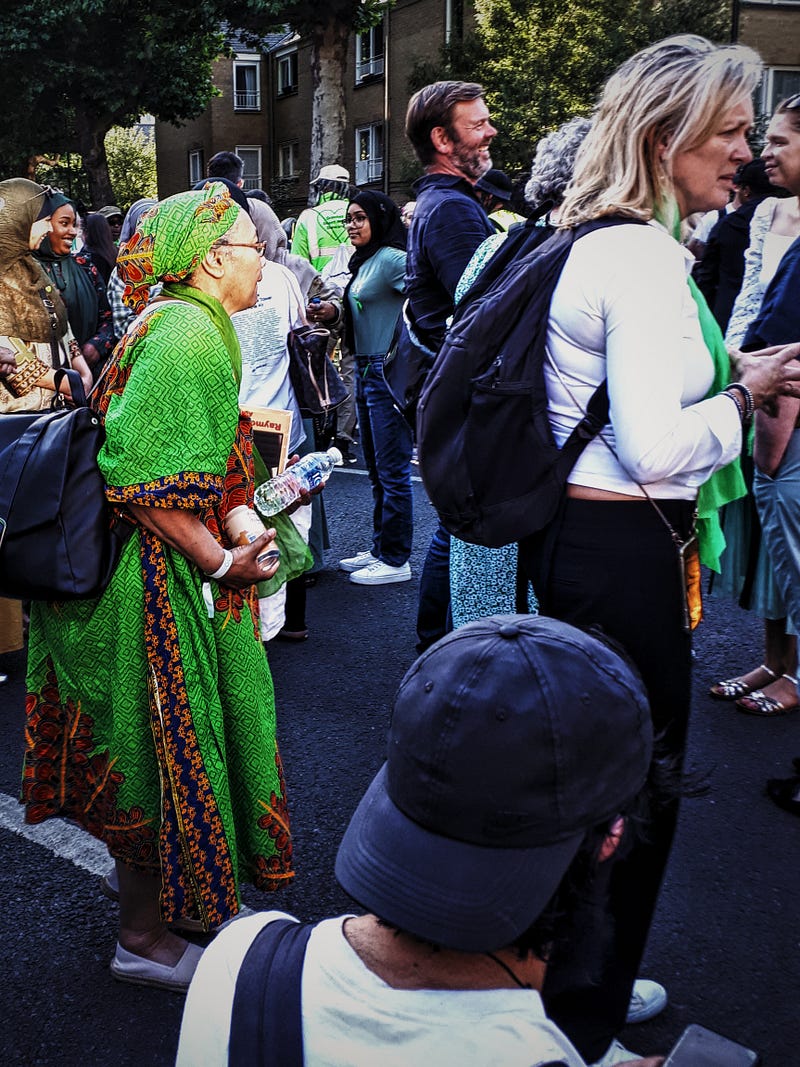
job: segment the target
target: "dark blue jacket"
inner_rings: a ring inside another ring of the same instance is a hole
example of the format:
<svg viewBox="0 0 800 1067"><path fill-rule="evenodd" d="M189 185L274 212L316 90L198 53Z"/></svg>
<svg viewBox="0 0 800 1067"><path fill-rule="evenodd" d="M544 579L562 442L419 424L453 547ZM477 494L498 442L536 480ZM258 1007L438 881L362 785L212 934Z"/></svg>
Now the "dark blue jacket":
<svg viewBox="0 0 800 1067"><path fill-rule="evenodd" d="M782 258L777 270L764 295L758 315L747 330L742 346L746 350L754 350L774 345L794 343L800 341L800 237L791 244Z"/></svg>
<svg viewBox="0 0 800 1067"><path fill-rule="evenodd" d="M438 349L444 337L446 321L453 311L455 290L462 273L480 244L495 231L483 208L475 197L470 183L455 175L435 173L425 175L414 184L416 203L411 225L407 252L406 289L413 317L421 336L433 349Z"/></svg>

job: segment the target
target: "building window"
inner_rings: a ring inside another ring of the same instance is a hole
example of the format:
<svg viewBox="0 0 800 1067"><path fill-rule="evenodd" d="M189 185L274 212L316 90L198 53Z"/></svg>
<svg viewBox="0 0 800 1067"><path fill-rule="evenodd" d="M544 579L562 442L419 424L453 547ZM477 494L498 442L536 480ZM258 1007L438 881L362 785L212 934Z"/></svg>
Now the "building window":
<svg viewBox="0 0 800 1067"><path fill-rule="evenodd" d="M190 188L205 177L204 160L204 154L202 149L189 151L189 182Z"/></svg>
<svg viewBox="0 0 800 1067"><path fill-rule="evenodd" d="M378 123L357 128L355 132L356 144L356 183L360 185L379 181L383 175L383 123Z"/></svg>
<svg viewBox="0 0 800 1067"><path fill-rule="evenodd" d="M384 71L384 40L383 25L379 24L356 36L356 60L355 64L356 74L356 85L370 78L382 75Z"/></svg>
<svg viewBox="0 0 800 1067"><path fill-rule="evenodd" d="M450 44L456 41L463 40L464 32L464 23L463 0L446 0L445 17L445 43Z"/></svg>
<svg viewBox="0 0 800 1067"><path fill-rule="evenodd" d="M280 179L293 179L297 177L299 172L299 142L290 142L279 145L278 150L278 175Z"/></svg>
<svg viewBox="0 0 800 1067"><path fill-rule="evenodd" d="M276 58L277 68L277 95L282 96L297 92L298 86L298 51L294 49L288 52L278 54Z"/></svg>
<svg viewBox="0 0 800 1067"><path fill-rule="evenodd" d="M800 68L777 67L765 68L761 89L762 87L761 111L766 116L771 116L777 104L788 97L800 92Z"/></svg>
<svg viewBox="0 0 800 1067"><path fill-rule="evenodd" d="M260 91L259 61L257 57L252 59L240 59L234 60L233 70L234 78L234 111L259 111L261 106Z"/></svg>
<svg viewBox="0 0 800 1067"><path fill-rule="evenodd" d="M237 145L234 150L242 159L244 163L243 180L243 187L245 191L262 188L262 151L260 146L245 146Z"/></svg>

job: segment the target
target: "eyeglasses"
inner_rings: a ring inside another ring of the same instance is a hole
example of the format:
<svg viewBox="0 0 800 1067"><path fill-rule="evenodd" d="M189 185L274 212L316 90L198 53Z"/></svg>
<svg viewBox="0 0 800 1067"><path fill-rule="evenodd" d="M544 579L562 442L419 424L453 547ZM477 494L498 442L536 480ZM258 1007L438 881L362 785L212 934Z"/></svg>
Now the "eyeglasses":
<svg viewBox="0 0 800 1067"><path fill-rule="evenodd" d="M264 256L267 245L266 242L242 243L224 241L220 241L216 243L215 247L239 247L255 249L258 252L259 256Z"/></svg>
<svg viewBox="0 0 800 1067"><path fill-rule="evenodd" d="M800 93L797 93L785 100L782 105L782 110L792 110L800 108Z"/></svg>
<svg viewBox="0 0 800 1067"><path fill-rule="evenodd" d="M356 216L347 216L345 220L345 226L353 226L360 228L364 226L364 224L368 222L368 216L364 215L358 215Z"/></svg>

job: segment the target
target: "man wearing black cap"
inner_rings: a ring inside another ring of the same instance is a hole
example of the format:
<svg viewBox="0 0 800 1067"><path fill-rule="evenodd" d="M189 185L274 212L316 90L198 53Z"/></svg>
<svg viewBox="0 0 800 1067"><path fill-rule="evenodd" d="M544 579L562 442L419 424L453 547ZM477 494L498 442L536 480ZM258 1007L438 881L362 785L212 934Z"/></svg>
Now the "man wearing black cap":
<svg viewBox="0 0 800 1067"><path fill-rule="evenodd" d="M513 196L513 183L506 173L499 169L491 168L475 182L475 192L496 230L503 233L507 232L512 225L525 221L524 217L512 210L510 206Z"/></svg>
<svg viewBox="0 0 800 1067"><path fill-rule="evenodd" d="M644 786L652 753L652 726L644 689L633 669L605 644L557 620L527 616L497 616L467 625L438 642L407 672L395 700L386 761L360 802L340 845L335 869L340 884L368 913L323 921L312 928L294 983L279 982L282 1018L301 1010L301 1061L308 1067L433 1064L437 1067L584 1067L584 1060L546 1015L540 998L548 946L599 862L610 859L625 831L624 815ZM177 1066L234 1064L242 1032L271 1016L263 971L254 961L285 916L271 911L235 920L207 947L187 996ZM271 1027L263 1036L276 1063L291 1063ZM657 1067L661 1059L627 1060L643 1067ZM248 1044L249 1064L261 1062ZM298 933L303 927L283 922L284 929Z"/></svg>

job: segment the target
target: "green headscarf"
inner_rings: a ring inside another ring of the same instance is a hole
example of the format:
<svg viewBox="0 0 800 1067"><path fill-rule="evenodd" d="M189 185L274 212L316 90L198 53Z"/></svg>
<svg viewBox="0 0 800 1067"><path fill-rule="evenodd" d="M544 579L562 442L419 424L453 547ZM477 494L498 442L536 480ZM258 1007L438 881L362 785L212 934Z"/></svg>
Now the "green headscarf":
<svg viewBox="0 0 800 1067"><path fill-rule="evenodd" d="M48 290L47 295L53 304L58 323L56 332L59 339L67 329L67 312L62 301L42 267L35 259L30 248L31 227L40 215L45 202L46 190L40 185L23 178L14 178L0 182L0 334L16 337L26 342L49 342L51 338L50 316L42 301L40 290Z"/></svg>
<svg viewBox="0 0 800 1067"><path fill-rule="evenodd" d="M215 243L229 231L239 216L240 208L233 200L228 189L221 183L210 183L203 189L180 193L161 201L143 213L131 238L120 247L117 263L120 276L126 284L122 300L138 313L147 305L150 287L158 283L183 283L194 271Z"/></svg>

